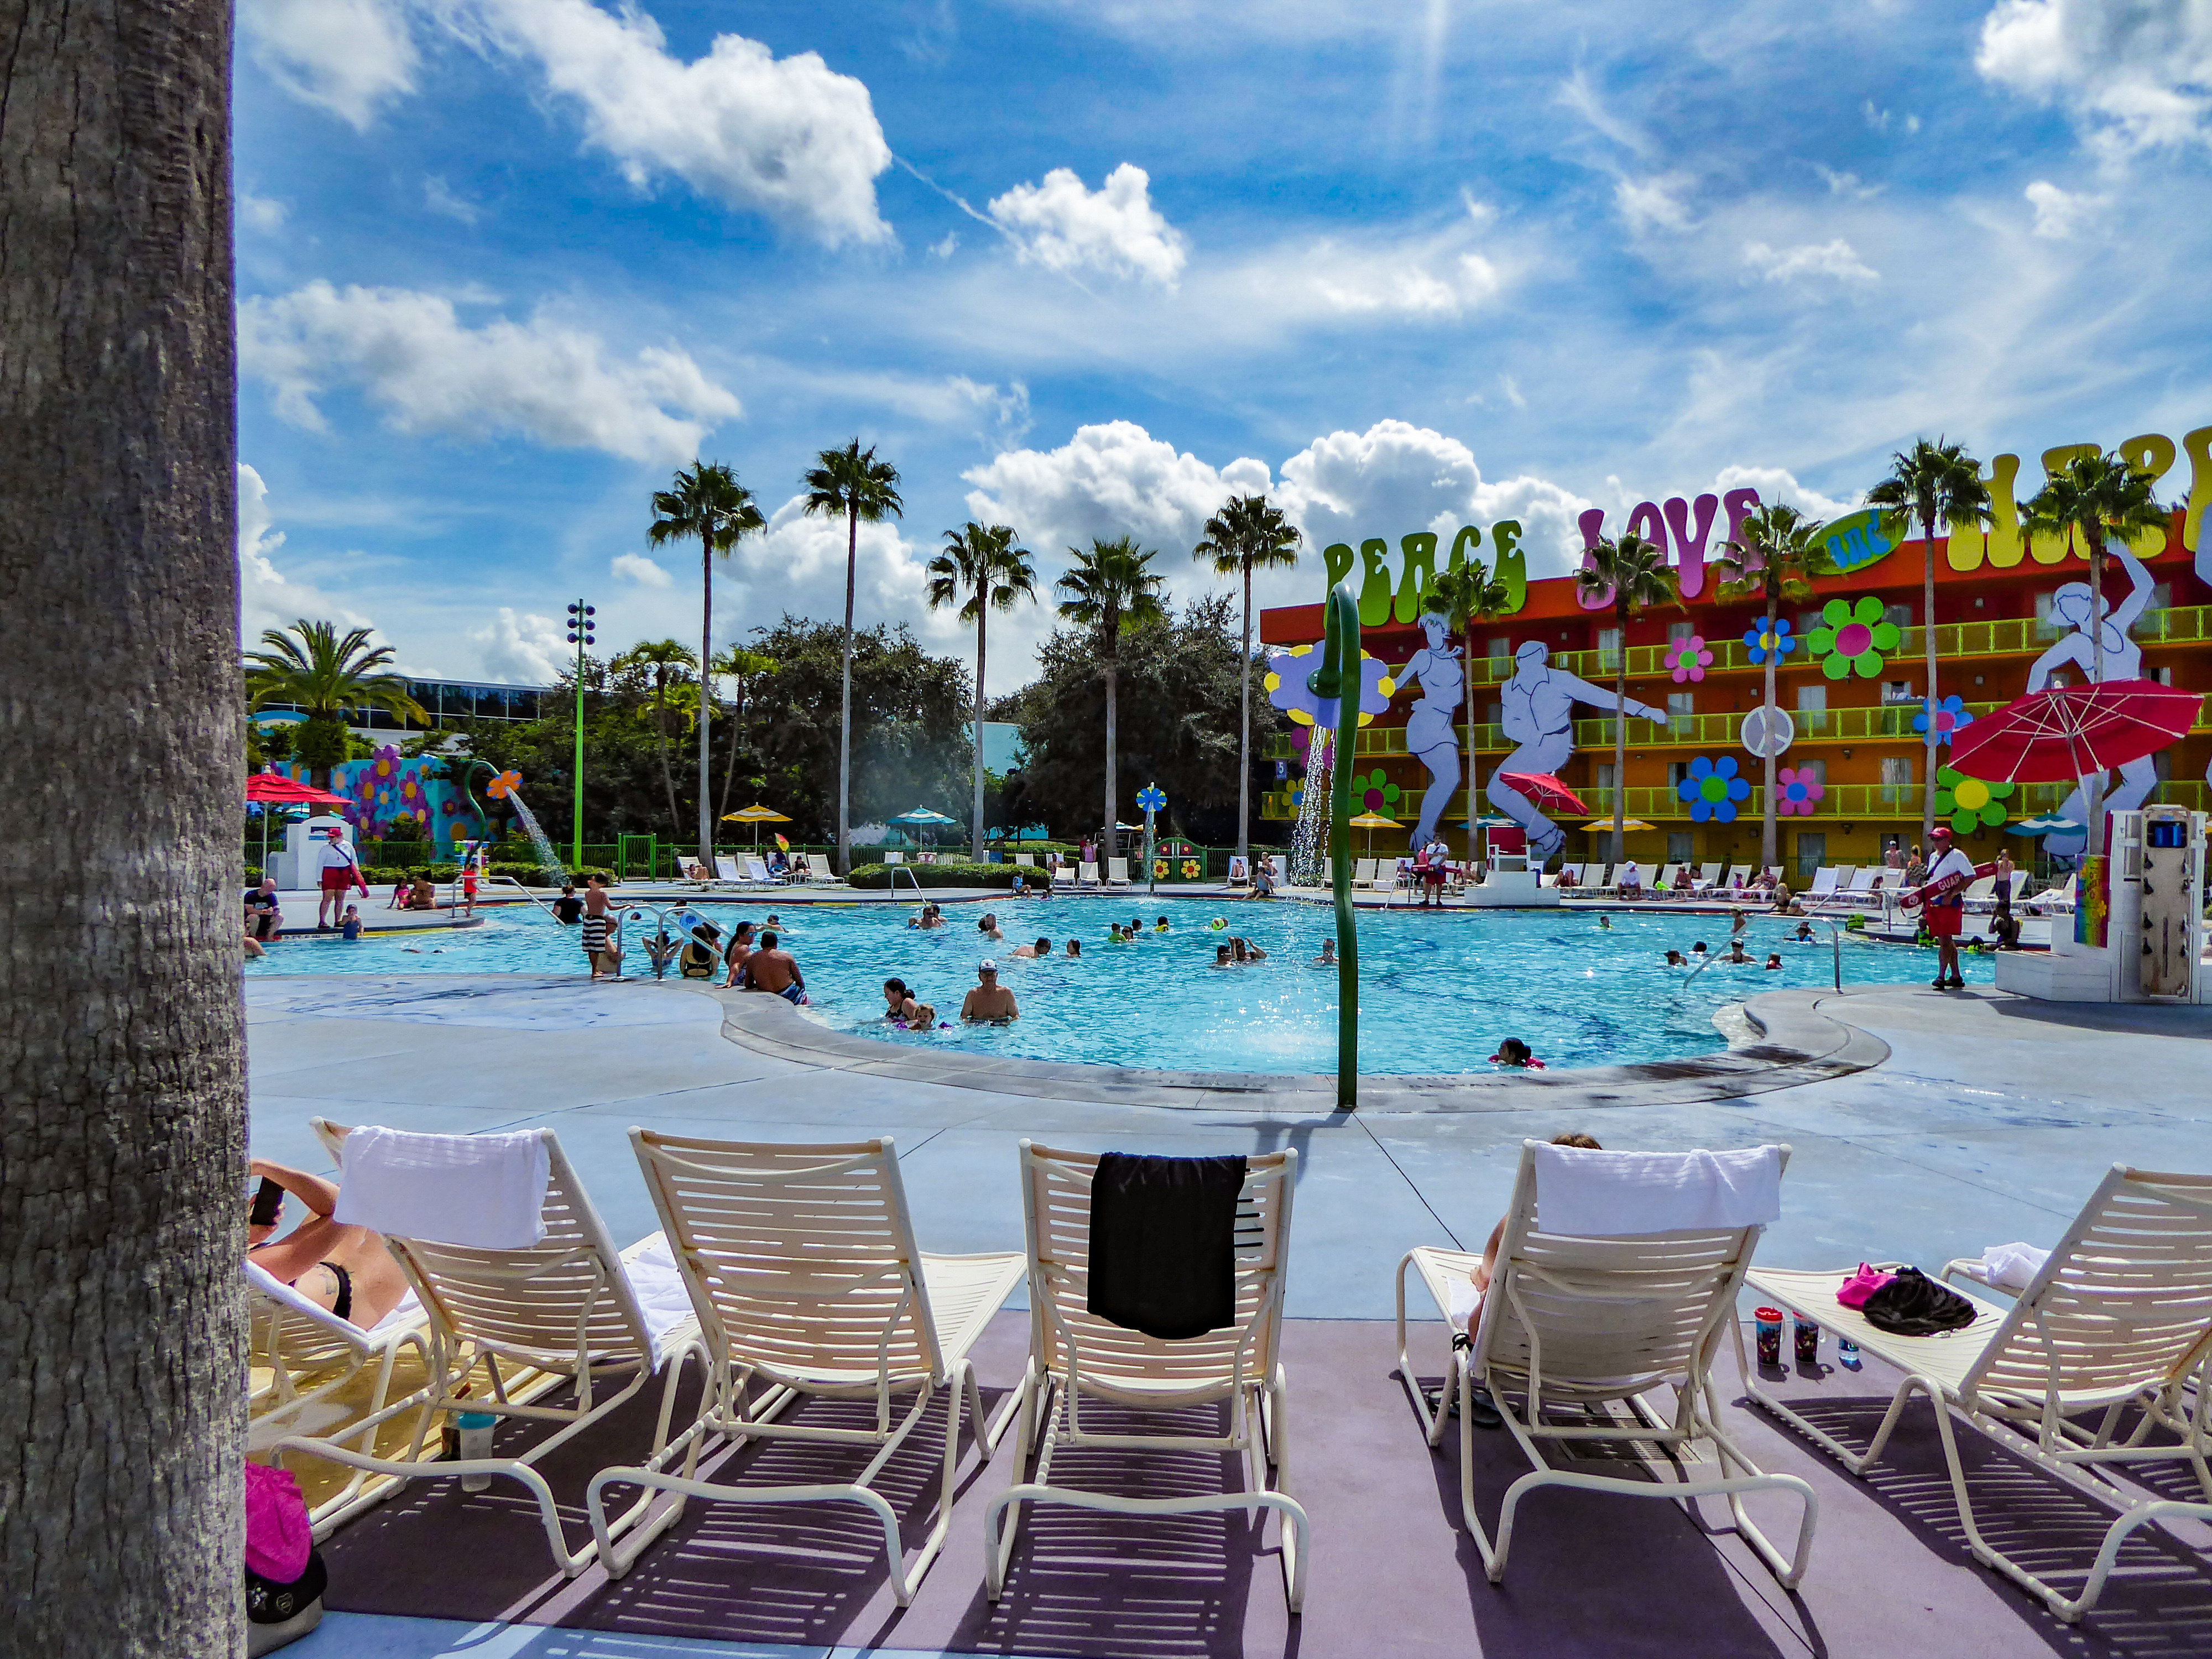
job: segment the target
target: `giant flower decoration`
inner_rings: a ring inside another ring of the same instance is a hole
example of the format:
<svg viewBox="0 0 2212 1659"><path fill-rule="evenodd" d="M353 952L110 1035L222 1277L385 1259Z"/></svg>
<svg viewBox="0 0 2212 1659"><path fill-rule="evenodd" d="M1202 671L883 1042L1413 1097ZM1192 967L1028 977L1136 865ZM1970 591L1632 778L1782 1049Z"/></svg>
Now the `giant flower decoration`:
<svg viewBox="0 0 2212 1659"><path fill-rule="evenodd" d="M1156 857L1153 863L1153 876L1156 880L1163 880L1168 878L1170 869L1170 860L1164 857Z"/></svg>
<svg viewBox="0 0 2212 1659"><path fill-rule="evenodd" d="M1400 787L1389 781L1383 769L1377 767L1370 775L1355 774L1352 780L1353 799L1361 804L1364 811L1395 816L1395 810L1403 795Z"/></svg>
<svg viewBox="0 0 2212 1659"><path fill-rule="evenodd" d="M518 770L510 769L499 773L486 787L487 795L492 799L502 799L519 787L523 779Z"/></svg>
<svg viewBox="0 0 2212 1659"><path fill-rule="evenodd" d="M1306 679L1320 662L1303 660L1316 654L1317 647L1308 645L1271 653L1263 684L1272 705L1286 712L1293 721L1302 726L1319 725L1334 730L1337 724L1337 700L1324 701L1314 696ZM1364 726L1387 708L1397 687L1389 673L1387 665L1362 650L1358 723Z"/></svg>
<svg viewBox="0 0 2212 1659"><path fill-rule="evenodd" d="M1670 642L1664 662L1674 683L1701 682L1706 668L1713 663L1714 656L1701 637L1694 634Z"/></svg>
<svg viewBox="0 0 2212 1659"><path fill-rule="evenodd" d="M1825 794L1825 786L1810 767L1801 769L1780 768L1777 774L1777 795L1775 809L1778 816L1810 816Z"/></svg>
<svg viewBox="0 0 2212 1659"><path fill-rule="evenodd" d="M1770 633L1762 617L1741 636L1753 665L1764 665L1771 653L1778 662L1794 651L1800 642L1793 635L1791 620L1778 617Z"/></svg>
<svg viewBox="0 0 2212 1659"><path fill-rule="evenodd" d="M1947 766L1938 769L1935 811L1938 817L1947 817L1954 831L1963 835L1982 827L1996 827L2006 823L2009 810L2008 804L2018 787L2011 781L1992 782L1963 775Z"/></svg>
<svg viewBox="0 0 2212 1659"><path fill-rule="evenodd" d="M1855 670L1861 678L1875 678L1882 671L1885 653L1895 650L1902 636L1897 626L1883 618L1883 608L1879 598L1867 594L1853 604L1839 598L1828 602L1822 611L1823 624L1808 636L1808 655L1824 659L1821 667L1826 678L1846 679Z"/></svg>
<svg viewBox="0 0 2212 1659"><path fill-rule="evenodd" d="M1738 775L1738 765L1734 757L1723 757L1717 760L1701 756L1690 762L1688 773L1676 787L1679 797L1690 805L1693 821L1730 823L1737 817L1737 803L1747 799L1751 789L1748 781Z"/></svg>
<svg viewBox="0 0 2212 1659"><path fill-rule="evenodd" d="M1924 700L1922 712L1915 716L1913 725L1915 731L1926 735L1933 726L1937 745L1948 743L1976 718L1966 708L1962 696L1953 695L1936 702Z"/></svg>
<svg viewBox="0 0 2212 1659"><path fill-rule="evenodd" d="M1196 858L1186 858L1182 861L1181 871L1184 880L1198 880L1202 873L1202 866Z"/></svg>

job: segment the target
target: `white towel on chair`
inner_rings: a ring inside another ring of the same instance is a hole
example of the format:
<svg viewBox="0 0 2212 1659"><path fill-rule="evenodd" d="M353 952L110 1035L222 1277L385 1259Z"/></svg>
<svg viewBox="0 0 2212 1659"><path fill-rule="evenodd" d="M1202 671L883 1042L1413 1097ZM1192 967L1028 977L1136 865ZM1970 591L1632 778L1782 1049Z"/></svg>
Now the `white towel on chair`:
<svg viewBox="0 0 2212 1659"><path fill-rule="evenodd" d="M511 1249L536 1246L547 1237L543 1211L550 1181L550 1157L544 1139L534 1131L477 1135L414 1133L375 1126L355 1129L344 1142L340 1194L334 1219L395 1237L474 1249Z"/></svg>
<svg viewBox="0 0 2212 1659"><path fill-rule="evenodd" d="M676 1328L696 1314L689 1293L664 1232L655 1231L622 1253L624 1269L638 1303L653 1346L656 1365L666 1357L669 1339Z"/></svg>
<svg viewBox="0 0 2212 1659"><path fill-rule="evenodd" d="M1683 1231L1731 1229L1769 1223L1780 1217L1781 1151L1772 1146L1717 1152L1619 1152L1540 1144L1534 1148L1539 1227L1547 1234L1586 1237L1624 1237Z"/></svg>
<svg viewBox="0 0 2212 1659"><path fill-rule="evenodd" d="M1982 1272L1986 1283L1993 1287L2017 1294L2025 1291L2049 1258L2050 1251L2022 1243L2017 1242L1987 1248L1983 1255Z"/></svg>

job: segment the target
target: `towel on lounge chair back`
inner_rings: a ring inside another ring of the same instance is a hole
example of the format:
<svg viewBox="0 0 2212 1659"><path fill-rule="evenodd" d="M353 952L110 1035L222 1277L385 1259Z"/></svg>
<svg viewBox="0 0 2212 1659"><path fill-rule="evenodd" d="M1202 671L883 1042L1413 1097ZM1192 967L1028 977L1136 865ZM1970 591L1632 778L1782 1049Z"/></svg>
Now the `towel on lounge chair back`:
<svg viewBox="0 0 2212 1659"><path fill-rule="evenodd" d="M1555 1236L1588 1237L1627 1237L1664 1232L1733 1229L1770 1223L1780 1216L1780 1149L1771 1146L1731 1152L1607 1152L1541 1144L1535 1148L1537 1218L1541 1232Z"/></svg>
<svg viewBox="0 0 2212 1659"><path fill-rule="evenodd" d="M542 1136L534 1131L477 1135L417 1133L377 1127L356 1128L344 1142L343 1177L335 1220L393 1236L471 1249L514 1249L537 1246L547 1237L543 1212L550 1177L550 1157Z"/></svg>
<svg viewBox="0 0 2212 1659"><path fill-rule="evenodd" d="M1188 1340L1237 1322L1234 1250L1238 1200L1247 1177L1247 1161L1243 1155L1198 1158L1159 1157L1107 1152L1100 1158L1091 1184L1087 1310L1113 1324L1164 1340Z"/></svg>

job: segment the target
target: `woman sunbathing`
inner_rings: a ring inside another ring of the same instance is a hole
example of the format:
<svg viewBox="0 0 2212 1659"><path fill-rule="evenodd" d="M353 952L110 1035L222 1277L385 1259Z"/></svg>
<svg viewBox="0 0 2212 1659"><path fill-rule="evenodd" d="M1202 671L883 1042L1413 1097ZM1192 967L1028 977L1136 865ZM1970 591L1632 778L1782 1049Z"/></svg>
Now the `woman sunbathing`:
<svg viewBox="0 0 2212 1659"><path fill-rule="evenodd" d="M404 1273L377 1232L333 1220L340 1188L327 1180L262 1159L253 1159L248 1171L263 1181L249 1218L249 1257L258 1266L322 1307L362 1328L373 1328L405 1298L409 1287ZM281 1241L274 1239L287 1192L306 1204L310 1214Z"/></svg>

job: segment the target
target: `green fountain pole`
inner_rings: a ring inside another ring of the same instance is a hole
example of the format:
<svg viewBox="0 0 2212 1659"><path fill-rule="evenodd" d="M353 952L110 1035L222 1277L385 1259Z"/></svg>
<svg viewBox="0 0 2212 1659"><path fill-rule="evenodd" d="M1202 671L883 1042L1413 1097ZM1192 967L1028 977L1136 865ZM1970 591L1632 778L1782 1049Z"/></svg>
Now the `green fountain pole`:
<svg viewBox="0 0 2212 1659"><path fill-rule="evenodd" d="M1333 743L1328 839L1338 948L1340 993L1338 1085L1338 1109L1356 1110L1358 1036L1357 926L1351 896L1349 823L1361 689L1359 619L1357 602L1346 583L1332 587L1325 605L1326 630L1322 665L1309 678L1308 687L1319 699L1337 701L1338 716Z"/></svg>

